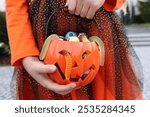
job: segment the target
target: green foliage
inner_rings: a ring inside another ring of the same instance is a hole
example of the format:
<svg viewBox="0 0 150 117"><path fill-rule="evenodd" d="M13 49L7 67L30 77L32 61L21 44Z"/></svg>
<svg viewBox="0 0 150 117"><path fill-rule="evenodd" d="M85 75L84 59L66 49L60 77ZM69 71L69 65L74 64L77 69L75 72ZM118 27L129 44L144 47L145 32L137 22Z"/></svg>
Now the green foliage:
<svg viewBox="0 0 150 117"><path fill-rule="evenodd" d="M147 0L147 2L140 2L140 10L142 19L146 22L150 22L150 0Z"/></svg>
<svg viewBox="0 0 150 117"><path fill-rule="evenodd" d="M9 55L10 53L8 39L7 31L6 24L5 16L5 12L0 12L0 56L5 55Z"/></svg>

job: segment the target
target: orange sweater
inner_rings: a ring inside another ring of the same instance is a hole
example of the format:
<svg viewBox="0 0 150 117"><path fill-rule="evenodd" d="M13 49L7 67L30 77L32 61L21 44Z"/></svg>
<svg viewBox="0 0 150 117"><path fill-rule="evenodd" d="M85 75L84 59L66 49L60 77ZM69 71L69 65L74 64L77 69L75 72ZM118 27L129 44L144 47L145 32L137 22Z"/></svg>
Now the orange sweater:
<svg viewBox="0 0 150 117"><path fill-rule="evenodd" d="M28 12L28 8L26 0L20 0L16 2L15 2L12 0L6 0L6 12L7 26L9 38L9 40L11 51L11 64L15 66L21 66L22 64L21 59L28 56L39 56L39 51L36 46L33 35ZM103 6L108 11L113 11L121 7L125 0L106 0Z"/></svg>

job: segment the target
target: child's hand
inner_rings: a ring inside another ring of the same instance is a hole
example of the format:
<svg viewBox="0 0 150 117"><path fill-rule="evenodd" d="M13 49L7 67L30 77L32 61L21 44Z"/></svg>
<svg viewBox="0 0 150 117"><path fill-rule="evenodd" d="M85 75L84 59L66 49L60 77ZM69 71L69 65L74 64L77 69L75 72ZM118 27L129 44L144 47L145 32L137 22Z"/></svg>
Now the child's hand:
<svg viewBox="0 0 150 117"><path fill-rule="evenodd" d="M52 73L56 71L56 67L53 65L45 65L43 62L39 61L40 60L36 57L27 57L25 58L24 58L22 62L23 62L23 65L29 74L39 83L44 87L55 92L56 93L63 95L65 95L69 93L74 89L75 89L76 85L75 84L61 85L58 84L52 81L47 74L50 73Z"/></svg>
<svg viewBox="0 0 150 117"><path fill-rule="evenodd" d="M81 15L79 16L83 17L86 17L88 19L92 19L94 16L97 10L104 4L105 0L67 0L66 5L64 6L68 6L68 9L71 14Z"/></svg>

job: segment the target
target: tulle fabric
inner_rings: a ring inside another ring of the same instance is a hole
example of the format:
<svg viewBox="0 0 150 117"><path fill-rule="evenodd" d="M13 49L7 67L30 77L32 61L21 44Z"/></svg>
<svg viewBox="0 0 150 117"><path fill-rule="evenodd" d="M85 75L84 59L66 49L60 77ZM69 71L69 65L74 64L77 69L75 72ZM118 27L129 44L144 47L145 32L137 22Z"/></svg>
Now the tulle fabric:
<svg viewBox="0 0 150 117"><path fill-rule="evenodd" d="M90 20L73 15L69 14L67 10L64 8L66 0L32 0L32 2L29 1L29 10L30 18L36 43L39 50L41 50L44 42L47 36L51 34L55 34L63 36L69 31L73 31L78 33L85 32L89 36L95 35L100 37L103 41L105 46L105 62L104 66L101 66L98 73L95 78L93 82L71 93L64 96L55 93L43 87L38 83L26 72L24 68L17 68L17 99L34 99L67 100L73 100L71 99L80 100L120 100L143 99L142 90L143 79L142 68L139 60L137 56L127 38L124 32L124 29L117 16L115 13L107 12L104 8L100 8L96 14L93 20Z"/></svg>

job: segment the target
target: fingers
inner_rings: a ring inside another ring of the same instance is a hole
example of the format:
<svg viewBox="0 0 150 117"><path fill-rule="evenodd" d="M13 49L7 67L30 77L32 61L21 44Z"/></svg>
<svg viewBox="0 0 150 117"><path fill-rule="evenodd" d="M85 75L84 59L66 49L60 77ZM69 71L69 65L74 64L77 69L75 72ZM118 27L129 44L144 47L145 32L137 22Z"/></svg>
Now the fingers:
<svg viewBox="0 0 150 117"><path fill-rule="evenodd" d="M56 83L51 80L48 76L44 75L40 75L37 79L38 83L39 81L41 85L46 88L56 93L61 95L65 95L69 93L76 88L76 84L72 83L73 84L61 85Z"/></svg>
<svg viewBox="0 0 150 117"><path fill-rule="evenodd" d="M51 73L55 72L57 68L56 67L55 65L50 65L40 64L36 69L38 73L45 73L43 74Z"/></svg>
<svg viewBox="0 0 150 117"><path fill-rule="evenodd" d="M76 15L80 15L83 5L83 0L77 0L77 5L76 6L75 13Z"/></svg>
<svg viewBox="0 0 150 117"><path fill-rule="evenodd" d="M67 0L66 5L65 3L65 7L69 5L70 0Z"/></svg>
<svg viewBox="0 0 150 117"><path fill-rule="evenodd" d="M56 67L56 66L52 64L47 64L46 66L43 62L39 61L38 57L35 61L32 62L34 63L33 66L34 68L37 73L48 74L46 73L51 73L55 72L57 68ZM30 67L32 67L31 65Z"/></svg>
<svg viewBox="0 0 150 117"><path fill-rule="evenodd" d="M90 4L86 3L88 4L84 4L81 11L80 15L82 18L86 17L87 14L90 7Z"/></svg>
<svg viewBox="0 0 150 117"><path fill-rule="evenodd" d="M23 61L24 67L28 70L29 68L30 71L29 72L33 70L34 72L39 73L48 74L46 73L51 73L55 72L57 68L56 67L55 65L45 65L43 62L39 61L40 60L36 57L27 57L26 59L25 57L24 63Z"/></svg>
<svg viewBox="0 0 150 117"><path fill-rule="evenodd" d="M87 19L92 19L94 17L96 10L97 9L90 8L86 16Z"/></svg>
<svg viewBox="0 0 150 117"><path fill-rule="evenodd" d="M65 85L60 85L56 83L52 83L54 84L51 84L52 90L56 93L63 95L65 95L69 93L76 88L76 85L74 83Z"/></svg>
<svg viewBox="0 0 150 117"><path fill-rule="evenodd" d="M67 2L68 6L67 4L69 12L70 14L74 14L75 12L76 7L77 3L77 0L69 0L68 4Z"/></svg>
<svg viewBox="0 0 150 117"><path fill-rule="evenodd" d="M56 93L61 95L65 95L69 93L76 88L76 84L72 83L71 84L63 85L58 84L51 80L47 74L36 74L38 75L34 76L36 81L42 85L44 87Z"/></svg>
<svg viewBox="0 0 150 117"><path fill-rule="evenodd" d="M92 19L94 16L97 10L104 4L105 0L67 0L66 5L67 7L68 5L68 9L71 14L79 15L84 18L85 17L88 19Z"/></svg>

